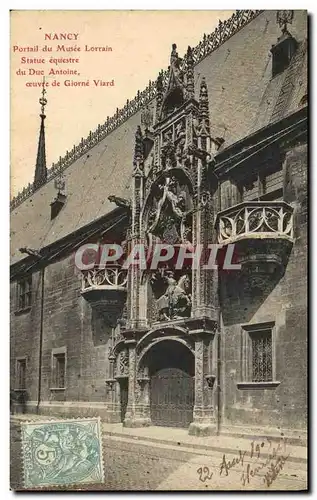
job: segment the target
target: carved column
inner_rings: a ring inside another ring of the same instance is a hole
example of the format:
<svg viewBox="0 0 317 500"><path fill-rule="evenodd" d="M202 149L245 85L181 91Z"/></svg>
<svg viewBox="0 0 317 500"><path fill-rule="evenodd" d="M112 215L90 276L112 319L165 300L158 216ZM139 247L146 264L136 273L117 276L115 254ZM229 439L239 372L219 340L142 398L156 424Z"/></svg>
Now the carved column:
<svg viewBox="0 0 317 500"><path fill-rule="evenodd" d="M141 397L140 392L140 387L137 381L137 370L136 347L136 342L131 340L128 344L129 350L129 369L128 376L129 374L128 391L128 402L124 422L124 427L138 427L147 426L151 423L150 419L145 417L141 411L140 402Z"/></svg>
<svg viewBox="0 0 317 500"><path fill-rule="evenodd" d="M216 422L212 400L212 392L214 388L214 384L215 378L212 373L208 373L210 366L211 351L213 339L207 339L205 340L200 338L195 341L195 397L193 417L193 421L190 425L189 430L190 435L204 436L214 434L217 432Z"/></svg>
<svg viewBox="0 0 317 500"><path fill-rule="evenodd" d="M136 385L136 341L130 341L128 345L129 353L129 363L128 374L129 378L128 385L128 402L124 422L124 426L129 427L134 427L134 423L136 415L135 407Z"/></svg>
<svg viewBox="0 0 317 500"><path fill-rule="evenodd" d="M115 358L112 354L109 357L109 377L106 381L107 401L107 413L108 417L107 418L109 422L120 422L120 406L118 402L119 401L119 397L118 393L119 389L119 383L114 379L115 372L114 368Z"/></svg>
<svg viewBox="0 0 317 500"><path fill-rule="evenodd" d="M193 237L194 245L202 245L203 252L200 264L197 269L193 269L193 304L192 313L194 318L207 317L217 322L218 317L218 302L217 297L218 277L218 273L217 269L204 269L204 265L208 263L209 255L208 245L214 242L215 236L212 232L212 228L214 223L214 209L210 193L205 193L199 196L198 207L197 211L194 217Z"/></svg>
<svg viewBox="0 0 317 500"><path fill-rule="evenodd" d="M133 165L133 176L132 188L133 192L132 199L132 220L131 239L129 245L129 253L139 245L144 245L144 238L141 237L141 212L144 200L144 148L142 135L140 126L138 126L135 137L135 149ZM142 322L140 319L140 299L141 277L142 270L139 265L130 265L128 271L128 328L138 328Z"/></svg>
<svg viewBox="0 0 317 500"><path fill-rule="evenodd" d="M218 274L217 269L205 269L204 265L208 263L210 250L208 249L208 245L216 242L216 233L214 229L214 223L216 211L215 204L215 198L212 193L207 171L207 160L210 149L210 134L209 121L208 96L206 82L202 79L200 91L199 108L199 124L197 129L198 137L198 147L196 151L197 161L197 166L195 180L195 211L193 219L193 236L194 246L201 245L203 251L200 263L197 269L193 269L193 301L192 314L194 318L207 317L217 322L218 316L217 292L218 282ZM215 180L214 192L217 185Z"/></svg>
<svg viewBox="0 0 317 500"><path fill-rule="evenodd" d="M143 426L151 425L150 408L150 380L148 372L148 367L143 367L137 375L137 385L138 383L137 400L138 400L137 407L138 422Z"/></svg>

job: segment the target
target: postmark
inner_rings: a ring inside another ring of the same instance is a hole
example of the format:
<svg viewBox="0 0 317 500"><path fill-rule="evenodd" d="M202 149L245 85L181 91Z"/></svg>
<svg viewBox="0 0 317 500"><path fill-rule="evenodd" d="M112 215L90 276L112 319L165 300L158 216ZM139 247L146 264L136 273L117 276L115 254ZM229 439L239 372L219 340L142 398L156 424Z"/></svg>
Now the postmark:
<svg viewBox="0 0 317 500"><path fill-rule="evenodd" d="M96 484L104 481L102 446L102 438L99 418L69 419L54 421L34 421L21 423L22 449L24 476L24 488L38 488L48 486L65 486L92 483Z"/></svg>

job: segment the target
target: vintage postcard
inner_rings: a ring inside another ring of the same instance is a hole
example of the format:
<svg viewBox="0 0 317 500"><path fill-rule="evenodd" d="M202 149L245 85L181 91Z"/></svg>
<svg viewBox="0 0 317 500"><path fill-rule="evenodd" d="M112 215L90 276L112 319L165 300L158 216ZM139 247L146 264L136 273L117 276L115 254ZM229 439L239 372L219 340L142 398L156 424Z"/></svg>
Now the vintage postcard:
<svg viewBox="0 0 317 500"><path fill-rule="evenodd" d="M10 348L11 490L163 491L307 491L307 215L308 15L306 10L169 11L45 10L14 10L10 12L11 110L11 252L10 279L11 329Z"/></svg>

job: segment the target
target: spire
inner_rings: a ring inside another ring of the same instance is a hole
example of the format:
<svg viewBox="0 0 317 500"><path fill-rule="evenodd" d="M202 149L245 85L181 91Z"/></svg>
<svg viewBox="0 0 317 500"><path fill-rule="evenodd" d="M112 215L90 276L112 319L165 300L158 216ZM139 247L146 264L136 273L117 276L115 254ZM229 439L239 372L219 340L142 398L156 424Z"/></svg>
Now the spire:
<svg viewBox="0 0 317 500"><path fill-rule="evenodd" d="M160 115L163 98L163 77L162 72L160 72L157 79L156 84L156 122L158 122L160 118Z"/></svg>
<svg viewBox="0 0 317 500"><path fill-rule="evenodd" d="M199 104L199 108L200 130L200 135L204 135L206 136L210 134L209 111L209 103L207 86L206 81L204 76L201 81L200 87Z"/></svg>
<svg viewBox="0 0 317 500"><path fill-rule="evenodd" d="M133 164L134 168L134 175L142 175L143 169L144 163L143 165L144 159L144 149L143 138L140 125L139 127L138 125L135 136L135 147Z"/></svg>
<svg viewBox="0 0 317 500"><path fill-rule="evenodd" d="M46 92L45 87L45 79L43 79L42 95L39 100L41 107L41 112L40 116L41 120L39 137L36 164L34 180L34 190L35 190L42 186L46 182L47 178L46 156L45 145L45 132L44 121L46 117L44 113L47 100L45 97Z"/></svg>
<svg viewBox="0 0 317 500"><path fill-rule="evenodd" d="M187 53L187 72L186 70L187 78L186 86L187 92L187 98L189 99L194 98L194 64L192 50L190 46L188 46Z"/></svg>

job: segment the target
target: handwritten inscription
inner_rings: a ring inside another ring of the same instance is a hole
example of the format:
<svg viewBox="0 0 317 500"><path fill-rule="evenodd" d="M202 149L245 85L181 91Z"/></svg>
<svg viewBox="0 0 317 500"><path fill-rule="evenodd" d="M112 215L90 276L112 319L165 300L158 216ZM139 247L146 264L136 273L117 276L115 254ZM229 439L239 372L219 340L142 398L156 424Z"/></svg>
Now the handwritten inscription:
<svg viewBox="0 0 317 500"><path fill-rule="evenodd" d="M241 477L242 484L250 483L250 479L256 475L266 467L270 464L270 469L265 475L264 482L266 482L267 486L270 486L275 479L282 468L288 456L278 456L278 453L282 450L281 443L279 441L277 448L273 448L272 452L268 456L264 462L258 464L254 467L251 467L250 462L247 466L246 471L243 471ZM270 446L269 452L272 446L271 441L268 441ZM276 460L276 463L274 464L273 460ZM258 458L261 457L259 453ZM282 465L280 468L280 463Z"/></svg>
<svg viewBox="0 0 317 500"><path fill-rule="evenodd" d="M282 455L281 452L285 452L285 440L283 439L278 442L277 447L272 447L272 441L268 439L259 443L251 442L249 450L238 450L237 456L228 458L224 453L220 463L216 470L220 476L225 477L229 475L232 468L239 472L242 468L240 479L243 487L249 484L254 477L260 474L261 471L265 475L261 479L268 488L275 480L282 469L289 455ZM206 466L202 466L197 469L198 477L201 482L205 482L212 479L214 474L210 468ZM268 455L264 461L263 452ZM260 462L261 454L263 458ZM256 463L250 462L250 460Z"/></svg>
<svg viewBox="0 0 317 500"><path fill-rule="evenodd" d="M235 466L239 464L243 465L245 456L247 452L246 451L242 452L243 451L239 450L239 457L237 458L233 458L231 461L226 459L226 455L224 453L222 461L220 465L220 476L225 470L225 474L228 475L230 469Z"/></svg>
<svg viewBox="0 0 317 500"><path fill-rule="evenodd" d="M269 471L265 474L264 481L267 485L269 487L273 482L276 478L279 473L282 469L289 455L285 457L282 456L277 458L276 462L274 465L272 462Z"/></svg>
<svg viewBox="0 0 317 500"><path fill-rule="evenodd" d="M197 471L197 472L199 475L199 480L203 482L204 482L211 479L213 475L213 472L210 471L209 467L205 466L204 467L200 467Z"/></svg>

